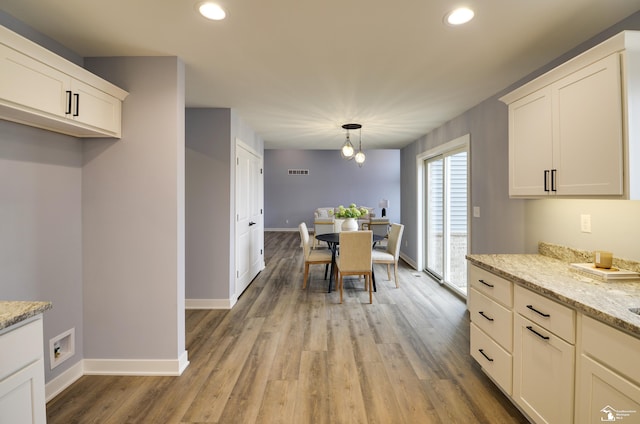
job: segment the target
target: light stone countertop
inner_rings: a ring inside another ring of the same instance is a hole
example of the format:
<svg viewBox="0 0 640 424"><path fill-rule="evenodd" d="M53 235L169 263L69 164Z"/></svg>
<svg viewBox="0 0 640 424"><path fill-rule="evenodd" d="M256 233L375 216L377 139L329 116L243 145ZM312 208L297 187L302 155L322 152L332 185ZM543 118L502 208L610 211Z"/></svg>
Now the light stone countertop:
<svg viewBox="0 0 640 424"><path fill-rule="evenodd" d="M45 311L52 308L51 302L33 301L0 301L0 330L3 330L8 327L18 323Z"/></svg>
<svg viewBox="0 0 640 424"><path fill-rule="evenodd" d="M631 312L628 308L640 308L640 281L622 281L606 282L591 278L572 269L569 262L541 254L497 254L475 255L466 255L470 263L500 276L524 287L567 305L587 315L640 338L640 315ZM540 251L546 252L541 246Z"/></svg>

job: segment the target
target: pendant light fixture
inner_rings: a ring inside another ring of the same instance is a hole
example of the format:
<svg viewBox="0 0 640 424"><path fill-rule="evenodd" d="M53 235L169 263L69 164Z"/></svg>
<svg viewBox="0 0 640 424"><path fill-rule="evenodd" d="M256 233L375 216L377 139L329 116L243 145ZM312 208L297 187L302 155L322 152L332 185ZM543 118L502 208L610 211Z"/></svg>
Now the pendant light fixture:
<svg viewBox="0 0 640 424"><path fill-rule="evenodd" d="M347 131L346 138L345 142L341 149L341 153L342 157L349 160L354 159L358 166L362 167L364 163L366 158L364 152L362 151L361 132L362 124L351 123L353 124L345 124L341 127ZM350 140L350 130L357 130L361 131L359 133L359 148L357 153L355 153L355 150Z"/></svg>

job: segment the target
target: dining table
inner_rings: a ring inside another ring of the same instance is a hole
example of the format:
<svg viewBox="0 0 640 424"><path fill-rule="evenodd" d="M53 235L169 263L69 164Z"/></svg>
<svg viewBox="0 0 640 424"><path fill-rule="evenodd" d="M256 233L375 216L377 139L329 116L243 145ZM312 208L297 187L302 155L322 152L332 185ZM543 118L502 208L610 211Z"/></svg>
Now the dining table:
<svg viewBox="0 0 640 424"><path fill-rule="evenodd" d="M317 240L326 242L327 243L332 254L331 270L330 274L328 292L331 292L334 276L334 272L336 264L336 256L339 244L340 234L341 233L336 232L330 233L319 234L315 236ZM372 234L373 239L373 243L372 248L374 248L376 243L380 241L384 240L384 236L380 235ZM372 263L372 276L373 290L376 291L375 277Z"/></svg>

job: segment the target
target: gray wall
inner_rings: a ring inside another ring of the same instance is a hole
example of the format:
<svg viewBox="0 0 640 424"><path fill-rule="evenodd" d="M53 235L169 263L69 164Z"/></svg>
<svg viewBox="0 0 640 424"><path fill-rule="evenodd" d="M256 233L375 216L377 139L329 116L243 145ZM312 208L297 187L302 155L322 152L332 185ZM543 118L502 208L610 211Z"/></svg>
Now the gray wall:
<svg viewBox="0 0 640 424"><path fill-rule="evenodd" d="M352 202L358 205L376 208L376 215L380 217L379 200L388 198L390 206L387 210L387 215L392 222L400 222L400 150L366 150L366 163L361 169L352 161L343 160L338 150L269 150L265 151L264 167L265 171L265 229L296 229L303 220L311 229L313 225L314 210L319 207L336 207L340 205L348 206ZM288 169L309 169L309 175L288 175Z"/></svg>
<svg viewBox="0 0 640 424"><path fill-rule="evenodd" d="M237 138L257 152L262 154L264 142L233 110L225 108L188 108L186 112L186 253L186 299L230 300L234 297L235 277L235 144Z"/></svg>
<svg viewBox="0 0 640 424"><path fill-rule="evenodd" d="M123 105L122 140L99 139L85 140L82 191L85 357L92 359L178 359L185 351L184 316L184 65L177 57L129 57L125 58L96 58L84 59L89 70L130 92Z"/></svg>
<svg viewBox="0 0 640 424"><path fill-rule="evenodd" d="M471 219L471 234L470 253L509 253L536 252L538 241L552 242L582 249L592 249L601 246L620 251L630 259L638 259L639 250L630 251L630 243L622 228L629 228L628 237L638 240L638 205L635 201L571 200L528 200L508 199L508 114L506 105L496 100L502 95L556 66L570 58L625 29L640 29L640 11L543 67L411 144L402 150L402 219L406 226L403 238L409 246L403 245L403 253L415 260L417 250L416 217L416 155L469 132L471 140L471 207L480 205L481 217ZM576 210L591 211L594 226L592 235L579 234L579 216ZM549 220L554 220L554 225L548 225Z"/></svg>
<svg viewBox="0 0 640 424"><path fill-rule="evenodd" d="M44 300L53 302L54 308L44 313L45 376L48 381L78 362L83 358L83 329L81 217L81 193L82 145L80 140L67 136L0 120L0 300ZM75 327L75 354L52 371L49 365L49 339Z"/></svg>

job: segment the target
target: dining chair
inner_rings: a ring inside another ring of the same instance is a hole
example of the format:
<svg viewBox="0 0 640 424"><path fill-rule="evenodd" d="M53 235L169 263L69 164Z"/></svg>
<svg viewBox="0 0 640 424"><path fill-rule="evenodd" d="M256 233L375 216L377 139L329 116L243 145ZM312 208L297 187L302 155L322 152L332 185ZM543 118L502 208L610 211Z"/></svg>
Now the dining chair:
<svg viewBox="0 0 640 424"><path fill-rule="evenodd" d="M398 264L402 235L403 235L404 225L395 223L391 225L386 250L381 250L373 249L372 254L372 260L373 264L387 264L387 271L388 279L391 280L390 269L390 265L393 264L396 287L399 287L398 274Z"/></svg>
<svg viewBox="0 0 640 424"><path fill-rule="evenodd" d="M372 231L363 231L341 232L339 237L340 243L340 254L336 262L336 281L338 285L340 293L340 303L343 303L343 280L344 276L351 275L364 276L365 280L365 289L369 289L369 299L372 304L372 239L373 241Z"/></svg>
<svg viewBox="0 0 640 424"><path fill-rule="evenodd" d="M325 278L326 280L328 267L332 262L332 254L330 250L326 249L312 249L313 242L310 238L306 223L303 222L299 224L299 230L302 244L304 261L304 272L303 289L306 288L309 271L309 266L315 264L325 264Z"/></svg>
<svg viewBox="0 0 640 424"><path fill-rule="evenodd" d="M314 222L314 227L313 248L317 248L320 242L314 237L321 234L331 233L334 232L334 219L332 218L330 219L326 218L324 219L316 219Z"/></svg>
<svg viewBox="0 0 640 424"><path fill-rule="evenodd" d="M374 235L379 235L387 239L389 230L389 225L390 223L388 219L384 218L378 218L372 217L366 222L362 225L362 229L367 230L372 230ZM380 243L376 245L380 248Z"/></svg>

